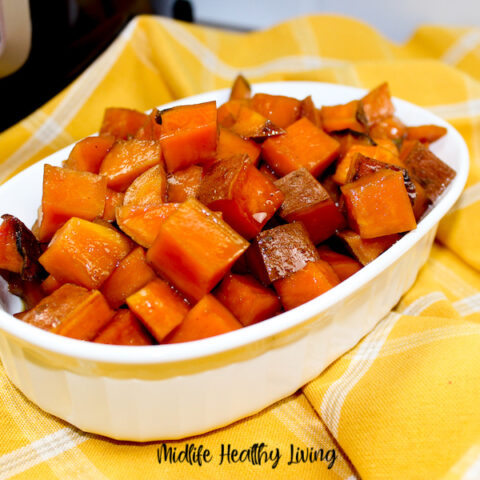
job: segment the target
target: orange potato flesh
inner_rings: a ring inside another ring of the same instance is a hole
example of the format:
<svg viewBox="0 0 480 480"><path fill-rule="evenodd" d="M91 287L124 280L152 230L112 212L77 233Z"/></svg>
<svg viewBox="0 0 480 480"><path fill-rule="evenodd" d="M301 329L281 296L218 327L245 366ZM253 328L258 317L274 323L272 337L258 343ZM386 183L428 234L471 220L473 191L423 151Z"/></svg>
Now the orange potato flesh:
<svg viewBox="0 0 480 480"><path fill-rule="evenodd" d="M408 140L418 140L423 143L431 143L437 140L442 137L447 133L447 129L445 127L434 125L421 125L423 126L406 127L406 135Z"/></svg>
<svg viewBox="0 0 480 480"><path fill-rule="evenodd" d="M112 147L115 141L115 137L108 135L102 135L104 136L92 137L88 137L80 141L75 145L66 161L64 166L70 169L89 172L98 174L101 163L106 155Z"/></svg>
<svg viewBox="0 0 480 480"><path fill-rule="evenodd" d="M329 264L333 269L337 275L340 281L342 281L348 278L362 268L362 264L356 260L346 255L341 254L336 252L332 250L326 245L320 245L317 249L321 259Z"/></svg>
<svg viewBox="0 0 480 480"><path fill-rule="evenodd" d="M397 118L393 116L392 117L388 117L378 121L370 127L369 132L370 136L376 139L384 138L399 141L403 139L407 136L408 128Z"/></svg>
<svg viewBox="0 0 480 480"><path fill-rule="evenodd" d="M145 114L132 109L122 108L117 108L107 108L105 112L100 130L100 135L109 134L118 139L126 139L134 135L145 122L149 118Z"/></svg>
<svg viewBox="0 0 480 480"><path fill-rule="evenodd" d="M127 298L127 303L132 312L137 316L158 342L160 342L177 326L183 321L189 310L189 306L180 295L176 292L164 281L160 279L156 279L150 282L137 292Z"/></svg>
<svg viewBox="0 0 480 480"><path fill-rule="evenodd" d="M166 340L166 343L178 343L192 341L210 337L236 330L243 327L238 321L213 295L207 294L188 312L183 321L172 333Z"/></svg>
<svg viewBox="0 0 480 480"><path fill-rule="evenodd" d="M105 206L102 218L103 219L109 222L113 222L115 220L115 216L116 208L122 206L124 198L124 193L115 191L107 187L105 202Z"/></svg>
<svg viewBox="0 0 480 480"><path fill-rule="evenodd" d="M197 196L201 183L203 175L203 167L193 165L183 170L180 170L170 174L167 179L168 189L168 202L181 203L189 198Z"/></svg>
<svg viewBox="0 0 480 480"><path fill-rule="evenodd" d="M41 286L46 295L49 295L62 286L63 284L56 279L56 278L51 275L49 275L41 284Z"/></svg>
<svg viewBox="0 0 480 480"><path fill-rule="evenodd" d="M251 138L256 140L260 140L269 137L278 135L285 132L282 128L276 125L270 120L256 111L249 107L244 105L240 105L238 112L235 118L235 122L230 127L231 131L240 136L247 139Z"/></svg>
<svg viewBox="0 0 480 480"><path fill-rule="evenodd" d="M141 140L153 140L158 141L161 136L161 126L157 122L157 118L159 118L159 112L157 109L153 109L151 113L148 116L141 128L135 133L135 138Z"/></svg>
<svg viewBox="0 0 480 480"><path fill-rule="evenodd" d="M162 164L152 167L137 177L126 190L124 198L123 205L151 206L163 204L166 200L167 188L167 180L165 171Z"/></svg>
<svg viewBox="0 0 480 480"><path fill-rule="evenodd" d="M358 112L358 117L363 124L369 127L379 121L393 116L394 112L394 107L391 98L389 88L387 83L383 83L371 91L359 101Z"/></svg>
<svg viewBox="0 0 480 480"><path fill-rule="evenodd" d="M187 199L161 226L159 232L152 246L147 253L147 259L158 272L189 297L198 300L210 291L220 280L246 249L249 244L226 223L195 199Z"/></svg>
<svg viewBox="0 0 480 480"><path fill-rule="evenodd" d="M251 95L251 88L249 83L242 75L238 75L235 80L232 87L229 100L234 100L249 99Z"/></svg>
<svg viewBox="0 0 480 480"><path fill-rule="evenodd" d="M251 100L251 108L270 120L273 124L281 128L287 127L300 118L301 108L301 103L298 99L280 95L272 95L261 93L256 93Z"/></svg>
<svg viewBox="0 0 480 480"><path fill-rule="evenodd" d="M0 226L0 269L4 269L16 273L21 273L24 265L24 260L19 250L18 252L15 228L12 222L10 222L5 218Z"/></svg>
<svg viewBox="0 0 480 480"><path fill-rule="evenodd" d="M131 248L130 243L125 237L114 229L74 217L69 220L58 230L46 251L40 256L39 260L46 270L62 283L74 283L90 289L98 288L108 277L119 263L129 252Z"/></svg>
<svg viewBox="0 0 480 480"><path fill-rule="evenodd" d="M230 100L221 105L217 110L217 121L219 126L227 128L231 127L236 123L241 106L248 106L250 102L245 99L233 99L235 100Z"/></svg>
<svg viewBox="0 0 480 480"><path fill-rule="evenodd" d="M310 121L316 126L320 128L322 127L320 113L318 109L315 106L310 95L301 101L300 110L300 117L306 117Z"/></svg>
<svg viewBox="0 0 480 480"><path fill-rule="evenodd" d="M259 164L258 163L261 150L261 146L254 142L253 140L245 139L224 128L220 128L219 131L216 154L217 159L227 159L233 156L242 155L248 155L251 161L255 165Z"/></svg>
<svg viewBox="0 0 480 480"><path fill-rule="evenodd" d="M365 127L357 120L356 116L359 100L355 100L343 105L327 106L323 106L320 111L322 127L327 133L349 129L350 130L361 132L365 132Z"/></svg>

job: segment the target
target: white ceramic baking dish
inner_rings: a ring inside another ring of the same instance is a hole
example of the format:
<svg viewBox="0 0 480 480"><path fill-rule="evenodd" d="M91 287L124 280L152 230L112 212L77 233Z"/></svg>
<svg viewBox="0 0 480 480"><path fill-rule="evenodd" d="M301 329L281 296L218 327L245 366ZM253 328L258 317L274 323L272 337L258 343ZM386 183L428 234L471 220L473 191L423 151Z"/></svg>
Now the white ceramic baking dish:
<svg viewBox="0 0 480 480"><path fill-rule="evenodd" d="M224 335L190 343L147 347L124 347L94 344L61 337L41 330L14 318L9 314L21 310L21 303L7 292L6 285L2 283L0 293L3 308L0 312L0 355L9 378L26 396L43 409L84 430L115 438L141 441L180 438L208 431L252 414L290 394L315 377L333 361L356 344L393 307L412 284L429 254L439 220L448 212L463 190L468 172L468 152L464 141L454 128L428 111L401 100L394 100L398 115L407 125L436 124L447 127L448 134L431 146L434 152L457 171L457 176L428 215L409 233L376 260L338 286L300 307L258 324ZM31 227L41 200L43 163L58 165L68 156L71 147L67 147L21 173L0 187L1 213L12 213ZM278 82L255 85L253 91L294 96L301 99L310 94L317 106L344 103L362 96L365 92L355 88L311 82ZM185 99L168 105L194 103L215 99L219 105L228 99L229 90L222 90Z"/></svg>

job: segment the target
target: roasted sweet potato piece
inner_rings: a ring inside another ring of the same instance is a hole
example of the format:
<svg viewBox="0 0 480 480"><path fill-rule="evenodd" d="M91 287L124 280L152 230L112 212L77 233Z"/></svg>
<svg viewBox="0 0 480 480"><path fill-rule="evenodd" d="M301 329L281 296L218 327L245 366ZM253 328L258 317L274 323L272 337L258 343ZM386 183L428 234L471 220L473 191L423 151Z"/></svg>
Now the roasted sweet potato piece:
<svg viewBox="0 0 480 480"><path fill-rule="evenodd" d="M304 168L302 168L288 174L275 182L275 185L281 190L285 197L278 214L287 222L301 221L306 228L313 243L317 244L327 239L338 230L345 228L346 224L345 219L323 186Z"/></svg>
<svg viewBox="0 0 480 480"><path fill-rule="evenodd" d="M413 146L405 159L405 163L411 178L417 182L423 187L428 198L433 202L439 197L456 175L455 171L442 161L432 152L420 142L418 141Z"/></svg>
<svg viewBox="0 0 480 480"><path fill-rule="evenodd" d="M251 87L248 81L242 75L238 75L234 81L231 91L229 99L232 100L236 100L249 99L251 95Z"/></svg>
<svg viewBox="0 0 480 480"><path fill-rule="evenodd" d="M257 93L252 97L251 104L251 108L270 120L272 123L281 128L286 128L300 118L301 108L301 101L295 98L279 95L273 95L262 93Z"/></svg>
<svg viewBox="0 0 480 480"><path fill-rule="evenodd" d="M122 206L124 198L124 193L115 191L107 187L105 202L105 206L102 218L103 219L109 222L113 222L115 220L115 216L116 208Z"/></svg>
<svg viewBox="0 0 480 480"><path fill-rule="evenodd" d="M247 326L277 315L281 310L281 305L276 294L270 289L263 286L252 275L245 275L229 274L224 279L215 293L216 298L232 313L243 326Z"/></svg>
<svg viewBox="0 0 480 480"><path fill-rule="evenodd" d="M253 164L257 166L261 150L261 146L252 140L242 138L229 130L224 128L220 127L217 145L216 157L218 160L227 159L233 156L244 155L248 156Z"/></svg>
<svg viewBox="0 0 480 480"><path fill-rule="evenodd" d="M348 278L362 268L362 264L349 256L338 253L332 250L327 245L320 245L317 249L321 259L329 264L334 270L340 281L342 281Z"/></svg>
<svg viewBox="0 0 480 480"><path fill-rule="evenodd" d="M229 128L233 126L237 120L240 109L243 105L248 106L250 102L247 100L230 100L220 106L217 110L217 119L218 125L225 128Z"/></svg>
<svg viewBox="0 0 480 480"><path fill-rule="evenodd" d="M323 106L320 111L322 128L328 133L336 131L348 130L360 132L365 132L365 127L358 121L356 116L359 102L357 99L346 104L331 106Z"/></svg>
<svg viewBox="0 0 480 480"><path fill-rule="evenodd" d="M157 109L153 109L149 115L140 129L135 133L135 138L141 140L151 140L158 141L161 136L161 125L156 121L159 119L160 113Z"/></svg>
<svg viewBox="0 0 480 480"><path fill-rule="evenodd" d="M167 178L168 190L168 202L181 203L189 198L193 197L193 198L197 197L203 176L203 167L193 165L185 169L169 174Z"/></svg>
<svg viewBox="0 0 480 480"><path fill-rule="evenodd" d="M64 165L65 167L70 169L89 172L97 174L104 158L112 147L115 141L115 137L108 135L100 135L102 136L88 137L76 143Z"/></svg>
<svg viewBox="0 0 480 480"><path fill-rule="evenodd" d="M317 127L321 128L321 119L319 110L315 106L310 95L301 101L300 108L300 117L305 117Z"/></svg>
<svg viewBox="0 0 480 480"><path fill-rule="evenodd" d="M110 228L75 217L67 221L64 226L59 229L46 251L40 256L39 261L45 268L52 275L59 281L65 283L74 283L91 289L100 287L119 263L129 252L131 248L130 243L124 236L113 228Z"/></svg>
<svg viewBox="0 0 480 480"><path fill-rule="evenodd" d="M307 168L313 176L318 176L330 165L337 156L339 151L339 143L327 134L310 122L307 118L304 117L286 128L286 134L267 139L262 146L262 154L264 159L278 175L283 176L302 167Z"/></svg>
<svg viewBox="0 0 480 480"><path fill-rule="evenodd" d="M163 165L159 164L152 167L137 177L130 185L125 192L123 205L128 205L147 206L160 205L166 201L167 193L167 177Z"/></svg>
<svg viewBox="0 0 480 480"><path fill-rule="evenodd" d="M161 226L158 234L152 246L147 253L147 259L158 272L189 297L198 300L212 289L247 248L249 244L226 223L198 201L190 198L181 205Z"/></svg>
<svg viewBox="0 0 480 480"><path fill-rule="evenodd" d="M100 134L109 134L118 139L126 139L135 135L140 128L147 120L147 115L141 112L135 110L124 108L107 108L105 111L102 123L100 130Z"/></svg>
<svg viewBox="0 0 480 480"><path fill-rule="evenodd" d="M32 308L39 303L40 300L45 297L45 293L42 288L39 280L23 280L20 274L0 269L0 275L8 284L8 291L12 294L22 299L26 309Z"/></svg>
<svg viewBox="0 0 480 480"><path fill-rule="evenodd" d="M389 88L387 83L383 83L371 91L360 100L358 105L357 116L358 120L365 126L370 127L375 123L379 121L393 116L395 110L391 98Z"/></svg>
<svg viewBox="0 0 480 480"><path fill-rule="evenodd" d="M271 168L270 168L268 164L263 163L260 167L259 170L264 176L272 182L275 182L279 178Z"/></svg>
<svg viewBox="0 0 480 480"><path fill-rule="evenodd" d="M337 234L337 235L352 254L362 265L366 265L372 261L389 248L397 241L400 239L400 235L396 234L369 239L364 239L356 232L349 230L345 230Z"/></svg>
<svg viewBox="0 0 480 480"><path fill-rule="evenodd" d="M137 247L126 256L119 264L101 287L101 291L112 308L116 309L125 303L126 298L131 295L156 278L155 274L151 267L146 263L146 254L142 247Z"/></svg>
<svg viewBox="0 0 480 480"><path fill-rule="evenodd" d="M105 177L91 173L45 165L44 170L42 203L38 229L38 238L40 242L45 242L51 239L52 235L71 217L77 217L90 220L103 215L105 204L107 184Z"/></svg>
<svg viewBox="0 0 480 480"><path fill-rule="evenodd" d="M56 279L53 275L49 275L41 284L42 289L46 295L49 295L62 286L63 284Z"/></svg>
<svg viewBox="0 0 480 480"><path fill-rule="evenodd" d="M362 133L350 130L342 130L344 131L332 132L331 137L338 141L340 145L339 154L339 158L342 159L347 153L350 148L354 145L360 145L375 146L376 144L368 134Z"/></svg>
<svg viewBox="0 0 480 480"><path fill-rule="evenodd" d="M297 222L278 226L269 230L265 230L259 233L250 247L247 251L246 256L247 264L252 272L265 286L277 280L284 278L297 271L303 268L307 263L319 260L320 258L310 238L306 229L302 223Z"/></svg>
<svg viewBox="0 0 480 480"><path fill-rule="evenodd" d="M236 330L242 327L229 310L216 299L213 295L207 294L188 312L183 321L166 339L166 343L178 343L192 341L210 337Z"/></svg>
<svg viewBox="0 0 480 480"><path fill-rule="evenodd" d="M168 172L173 172L183 169L195 164L202 164L212 160L215 155L217 139L217 114L216 105L214 101L200 104L174 107L160 112L159 120L161 121L162 131L160 142Z"/></svg>
<svg viewBox="0 0 480 480"><path fill-rule="evenodd" d="M421 218L428 210L432 204L431 200L428 197L424 189L419 183L412 179L415 189L415 194L416 192L415 199L413 205L413 209L415 217L418 223Z"/></svg>
<svg viewBox="0 0 480 480"><path fill-rule="evenodd" d="M282 279L276 280L273 285L279 296L282 304L285 310L289 310L305 303L315 298L338 284L339 280L333 268L326 262L322 260L308 263L301 269Z"/></svg>
<svg viewBox="0 0 480 480"><path fill-rule="evenodd" d="M423 125L417 126L406 127L406 136L408 140L418 140L423 143L431 143L437 140L442 137L447 133L447 129L444 127L436 125Z"/></svg>
<svg viewBox="0 0 480 480"><path fill-rule="evenodd" d="M280 190L254 167L248 156L237 156L224 160L219 160L206 171L198 193L198 199L212 210L222 212L224 220L238 232L247 239L254 237L274 214L282 202L284 197Z"/></svg>
<svg viewBox="0 0 480 480"><path fill-rule="evenodd" d="M94 340L95 343L130 346L143 346L152 345L153 343L151 338L145 330L140 321L127 309L123 309L118 311L108 324L101 330Z"/></svg>
<svg viewBox="0 0 480 480"><path fill-rule="evenodd" d="M351 227L364 238L374 238L409 231L417 227L409 196L405 187L403 176L401 172L388 169L381 169L374 173L363 177L356 181L345 185L341 187L345 200L348 216L348 220Z"/></svg>
<svg viewBox="0 0 480 480"><path fill-rule="evenodd" d="M132 139L125 141L118 141L109 152L104 159L100 167L99 174L107 177L107 186L118 191L125 191L135 178L152 167L162 162L160 143L152 141Z"/></svg>
<svg viewBox="0 0 480 480"><path fill-rule="evenodd" d="M383 138L393 140L397 142L401 141L406 137L407 133L407 127L396 117L392 116L380 120L375 123L370 127L369 132L370 136L374 138L379 139Z"/></svg>
<svg viewBox="0 0 480 480"><path fill-rule="evenodd" d="M276 125L270 120L256 111L249 107L244 105L240 105L238 112L235 118L235 122L230 127L231 131L242 137L247 139L251 138L257 140L261 140L270 137L279 135L285 132L282 128Z"/></svg>
<svg viewBox="0 0 480 480"><path fill-rule="evenodd" d="M160 279L155 279L147 284L141 289L127 298L127 303L132 312L137 316L158 342L160 342L176 327L183 321L189 310L189 305L169 284Z"/></svg>
<svg viewBox="0 0 480 480"><path fill-rule="evenodd" d="M156 206L123 206L116 209L116 220L119 227L122 231L140 245L146 248L151 247L157 235L161 225L165 222L167 218L177 210L179 204L175 203L167 203Z"/></svg>

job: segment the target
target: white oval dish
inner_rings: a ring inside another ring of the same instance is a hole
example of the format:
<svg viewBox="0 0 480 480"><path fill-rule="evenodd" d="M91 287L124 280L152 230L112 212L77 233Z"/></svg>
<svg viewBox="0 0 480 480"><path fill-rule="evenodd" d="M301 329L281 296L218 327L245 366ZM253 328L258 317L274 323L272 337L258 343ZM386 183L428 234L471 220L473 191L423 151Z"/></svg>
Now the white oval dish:
<svg viewBox="0 0 480 480"><path fill-rule="evenodd" d="M452 126L426 110L395 98L396 115L408 125L435 124L447 127L449 133L431 146L432 150L458 174L433 208L414 231L410 232L377 259L341 284L317 298L295 309L255 325L220 336L183 344L142 347L120 347L79 341L48 333L14 318L10 314L21 310L21 302L8 293L5 282L0 285L0 356L9 378L31 400L45 410L84 430L118 439L141 441L180 438L205 432L252 414L290 394L315 377L338 357L351 348L386 315L413 283L421 266L427 260L439 221L458 199L465 185L469 164L468 151L462 138ZM69 146L27 169L0 187L1 212L15 215L29 226L33 224L40 204L44 163L60 165L72 150ZM317 106L344 103L362 97L366 91L356 88L313 82L276 82L253 85L254 91L304 98L310 94ZM179 100L163 107L216 100L218 106L228 99L229 90L225 89Z"/></svg>

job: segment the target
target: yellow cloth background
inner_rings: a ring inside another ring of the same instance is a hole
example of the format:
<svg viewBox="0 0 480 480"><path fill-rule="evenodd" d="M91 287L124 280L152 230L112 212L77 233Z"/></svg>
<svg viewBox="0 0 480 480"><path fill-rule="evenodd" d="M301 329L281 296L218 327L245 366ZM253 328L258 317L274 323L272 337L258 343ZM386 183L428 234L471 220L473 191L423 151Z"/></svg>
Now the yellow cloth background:
<svg viewBox="0 0 480 480"><path fill-rule="evenodd" d="M338 16L314 16L295 19L263 32L233 33L179 23L166 19L146 16L135 19L105 53L68 88L35 113L0 135L0 180L4 180L26 166L68 144L96 131L106 106L122 106L145 110L180 97L229 86L240 70L252 82L274 80L317 80L370 88L387 80L394 95L418 104L449 120L465 138L471 154L471 171L466 190L451 214L442 223L431 255L413 287L391 314L354 348L296 394L254 416L201 437L169 443L181 449L188 441L203 445L218 456L219 445L231 443L235 448L247 448L259 441L280 449L284 457L276 469L247 463L219 466L217 461L201 466L157 464L156 451L160 443L135 444L113 441L79 431L39 410L11 385L0 366L0 479L127 479L138 478L193 479L221 478L390 479L480 478L480 230L480 28L422 27L403 45L394 44L363 23ZM335 449L339 456L330 470L325 462L287 465L289 446ZM8 205L2 205L2 212L8 212Z"/></svg>

